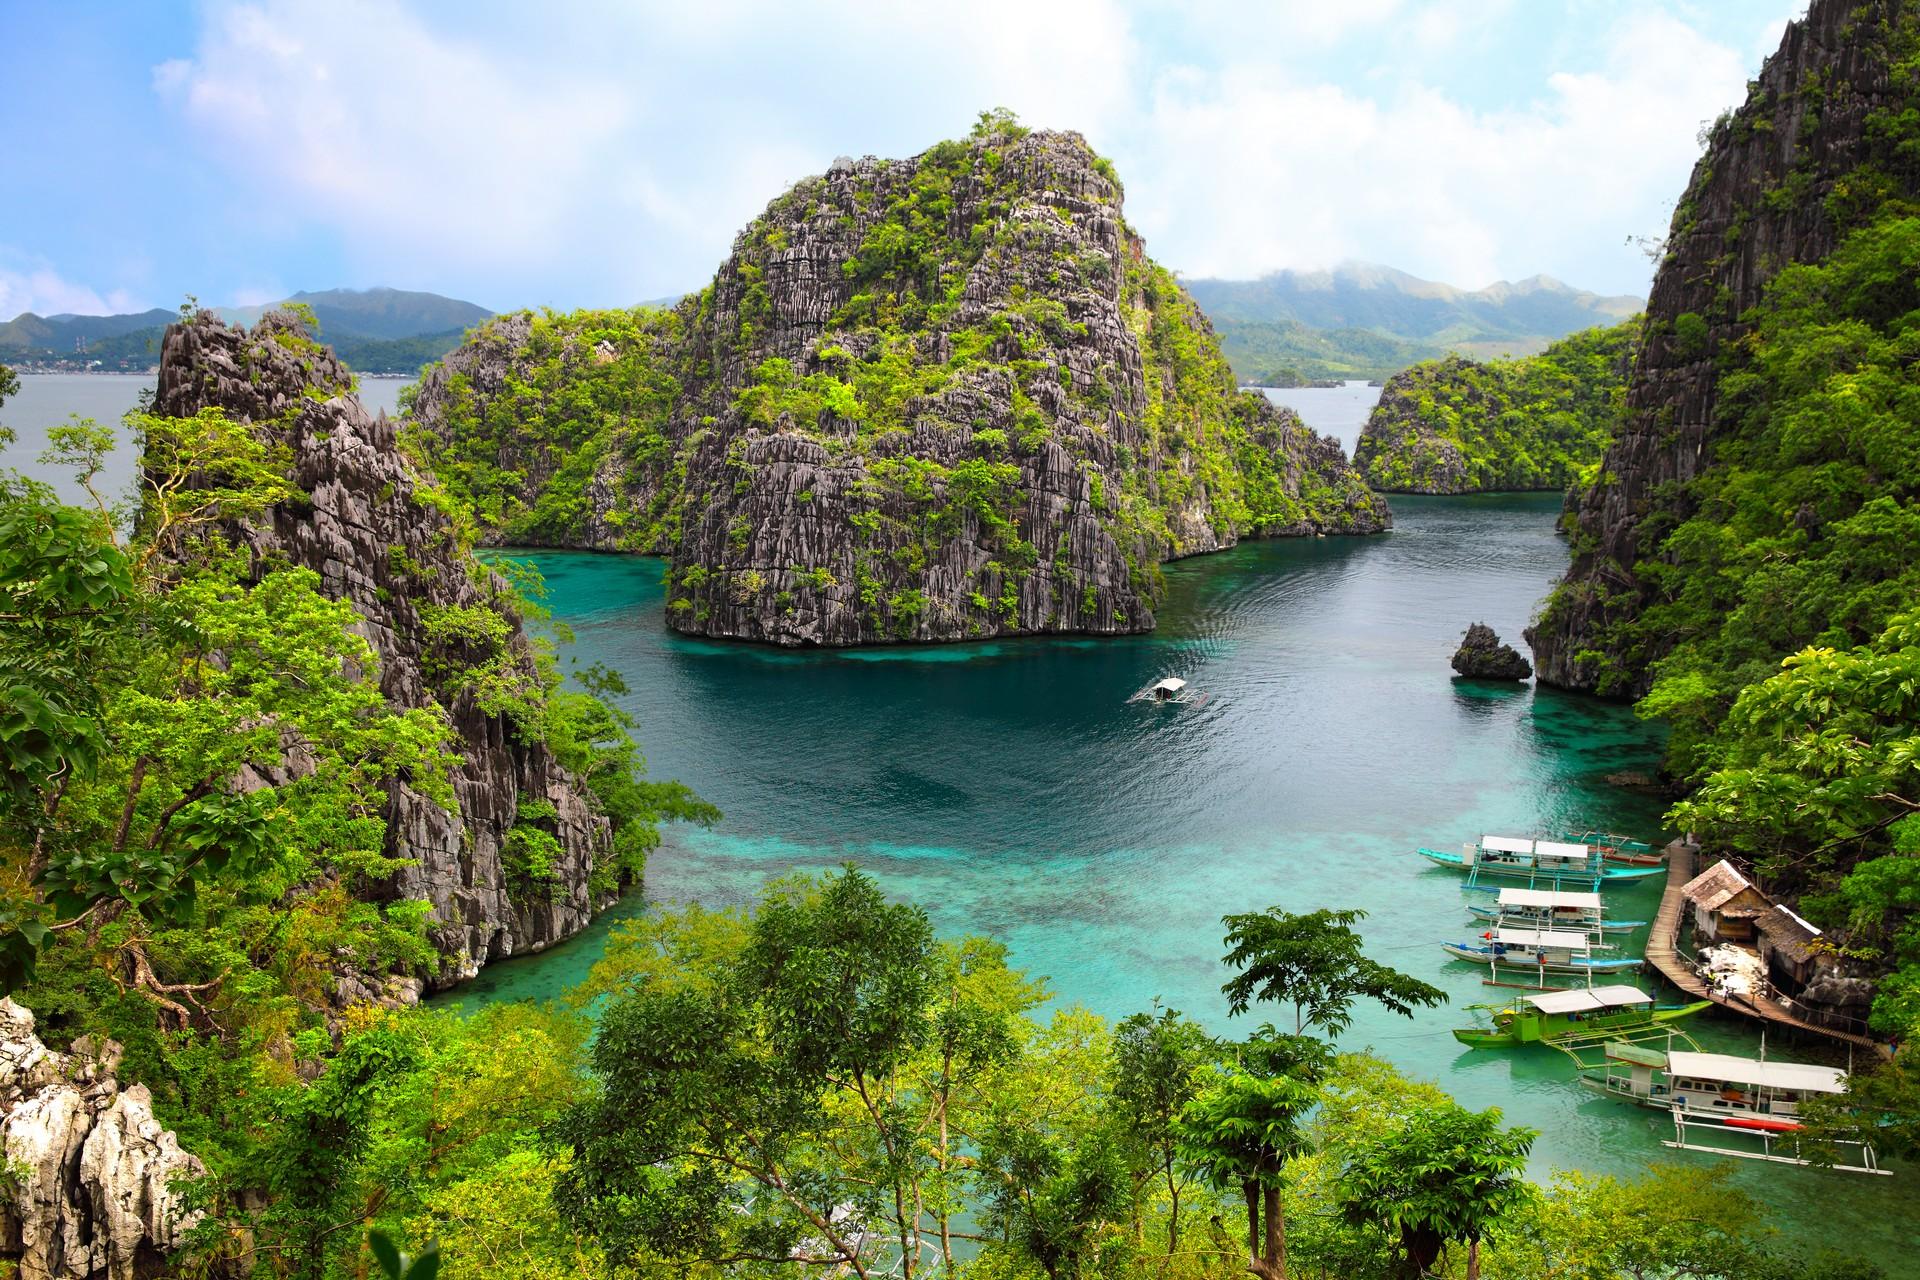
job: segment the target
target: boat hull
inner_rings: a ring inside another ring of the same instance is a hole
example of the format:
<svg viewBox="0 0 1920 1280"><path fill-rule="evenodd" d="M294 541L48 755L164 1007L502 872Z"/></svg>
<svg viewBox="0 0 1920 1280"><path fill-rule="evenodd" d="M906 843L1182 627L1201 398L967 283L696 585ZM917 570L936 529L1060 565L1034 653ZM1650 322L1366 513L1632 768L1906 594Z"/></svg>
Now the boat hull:
<svg viewBox="0 0 1920 1280"><path fill-rule="evenodd" d="M1418 855L1438 865L1452 869L1538 882L1600 882L1611 883L1644 879L1664 872L1664 866L1634 867L1603 865L1597 869L1584 867L1576 871L1544 868L1529 864L1494 861L1478 861L1469 865L1460 854L1422 847L1417 850Z"/></svg>
<svg viewBox="0 0 1920 1280"><path fill-rule="evenodd" d="M1442 950L1455 958L1482 964L1498 964L1517 969L1540 970L1557 973L1622 972L1640 968L1644 962L1637 958L1594 958L1542 961L1508 952L1497 955L1489 948L1453 943L1441 943Z"/></svg>
<svg viewBox="0 0 1920 1280"><path fill-rule="evenodd" d="M1506 1026L1459 1028L1453 1029L1454 1039L1472 1048L1510 1048L1532 1043L1555 1047L1557 1039L1583 1035L1578 1024L1567 1024L1542 1034L1521 1034L1515 1023ZM1683 1020L1712 1007L1711 1001L1699 1001L1684 1005L1653 1009L1649 1016L1628 1021L1609 1020L1592 1024L1593 1030L1614 1036Z"/></svg>
<svg viewBox="0 0 1920 1280"><path fill-rule="evenodd" d="M1522 926L1580 931L1593 928L1583 922L1538 920L1524 917L1506 916L1508 921ZM1649 921L1607 920L1598 927L1601 933L1609 935L1625 935L1647 926ZM1503 919L1503 912L1497 907L1470 905L1468 910L1476 918L1493 922Z"/></svg>

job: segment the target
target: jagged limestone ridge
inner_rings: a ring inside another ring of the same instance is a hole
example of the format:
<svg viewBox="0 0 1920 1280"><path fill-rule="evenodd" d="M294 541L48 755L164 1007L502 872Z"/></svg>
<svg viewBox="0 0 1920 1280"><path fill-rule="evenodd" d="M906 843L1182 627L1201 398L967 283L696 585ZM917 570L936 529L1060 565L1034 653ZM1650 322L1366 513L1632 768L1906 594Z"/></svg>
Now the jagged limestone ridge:
<svg viewBox="0 0 1920 1280"><path fill-rule="evenodd" d="M1721 373L1749 326L1744 318L1782 267L1825 259L1845 233L1885 200L1920 191L1920 176L1901 148L1913 146L1893 123L1913 106L1912 75L1895 80L1896 45L1911 40L1912 12L1893 0L1814 0L1805 18L1790 25L1740 107L1717 121L1675 213L1648 305L1642 348L1629 384L1625 423L1580 501L1568 573L1527 635L1542 682L1629 698L1647 692L1653 665L1673 643L1672 635L1643 634L1632 625L1651 599L1640 566L1658 561L1666 534L1695 510L1688 486L1713 463L1721 421Z"/></svg>
<svg viewBox="0 0 1920 1280"><path fill-rule="evenodd" d="M1042 631L1121 632L1150 628L1163 559L1228 547L1243 536L1379 531L1391 518L1338 449L1262 397L1238 392L1206 318L1124 224L1118 178L1080 137L987 120L974 136L904 160L847 162L788 191L743 232L712 285L671 313L593 313L498 320L426 378L413 404L419 446L448 485L471 494L499 539L655 550L672 555L668 620L681 630L791 644L931 640Z"/></svg>

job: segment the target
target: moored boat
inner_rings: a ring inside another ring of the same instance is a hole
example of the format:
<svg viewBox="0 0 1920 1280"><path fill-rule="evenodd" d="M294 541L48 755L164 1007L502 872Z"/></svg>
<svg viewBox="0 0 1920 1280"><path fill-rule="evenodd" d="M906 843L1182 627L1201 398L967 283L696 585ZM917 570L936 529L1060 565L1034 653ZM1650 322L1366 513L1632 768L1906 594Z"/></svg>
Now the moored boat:
<svg viewBox="0 0 1920 1280"><path fill-rule="evenodd" d="M1656 867L1665 865L1666 857L1663 851L1655 849L1651 844L1613 833L1593 830L1563 834L1562 839L1589 845L1600 850L1602 859L1611 864L1641 867Z"/></svg>
<svg viewBox="0 0 1920 1280"><path fill-rule="evenodd" d="M1565 973L1616 973L1630 971L1641 966L1641 959L1628 957L1596 957L1591 954L1591 938L1584 932L1530 928L1498 927L1477 940L1441 943L1443 951L1459 959L1540 972Z"/></svg>
<svg viewBox="0 0 1920 1280"><path fill-rule="evenodd" d="M1627 867L1606 865L1595 848L1577 843L1485 835L1477 842L1463 845L1457 853L1421 847L1417 854L1438 865L1468 871L1468 886L1476 886L1483 875L1525 879L1531 885L1562 886L1583 883L1596 890L1603 883L1639 880L1663 873L1662 867Z"/></svg>
<svg viewBox="0 0 1920 1280"><path fill-rule="evenodd" d="M1581 931L1595 940L1607 934L1628 934L1649 923L1641 920L1610 920L1605 916L1603 899L1598 893L1511 887L1501 887L1496 906L1470 904L1468 909L1474 917L1500 925Z"/></svg>
<svg viewBox="0 0 1920 1280"><path fill-rule="evenodd" d="M1679 1149L1786 1163L1807 1164L1796 1137L1804 1130L1801 1109L1812 1098L1842 1094L1847 1086L1847 1072L1835 1067L1680 1050L1661 1051L1645 1045L1609 1042L1602 1067L1583 1072L1580 1083L1600 1093L1635 1104L1670 1112L1675 1122L1675 1139L1664 1144ZM1849 1171L1880 1173L1873 1147L1866 1138L1829 1139L1835 1149L1832 1167ZM1737 1145L1701 1141L1700 1133L1728 1135Z"/></svg>
<svg viewBox="0 0 1920 1280"><path fill-rule="evenodd" d="M1506 1007L1478 1006L1489 1014L1489 1025L1455 1029L1452 1034L1460 1042L1474 1048L1505 1048L1540 1042L1557 1048L1599 1041L1634 1041L1647 1031L1661 1031L1712 1006L1708 1000L1664 1008L1656 1005L1653 997L1629 985L1613 986L1533 993Z"/></svg>

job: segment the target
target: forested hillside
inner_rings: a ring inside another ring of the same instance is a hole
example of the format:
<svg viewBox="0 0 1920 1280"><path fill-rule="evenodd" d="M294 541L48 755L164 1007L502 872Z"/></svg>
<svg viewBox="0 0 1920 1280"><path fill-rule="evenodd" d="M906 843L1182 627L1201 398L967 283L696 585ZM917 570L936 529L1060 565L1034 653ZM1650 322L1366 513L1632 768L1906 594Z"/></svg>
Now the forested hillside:
<svg viewBox="0 0 1920 1280"><path fill-rule="evenodd" d="M1356 446L1355 463L1370 485L1383 491L1437 494L1511 490L1564 489L1595 467L1621 423L1626 381L1638 339L1638 318L1608 328L1584 331L1555 343L1539 355L1481 363L1456 357L1416 365L1390 378Z"/></svg>

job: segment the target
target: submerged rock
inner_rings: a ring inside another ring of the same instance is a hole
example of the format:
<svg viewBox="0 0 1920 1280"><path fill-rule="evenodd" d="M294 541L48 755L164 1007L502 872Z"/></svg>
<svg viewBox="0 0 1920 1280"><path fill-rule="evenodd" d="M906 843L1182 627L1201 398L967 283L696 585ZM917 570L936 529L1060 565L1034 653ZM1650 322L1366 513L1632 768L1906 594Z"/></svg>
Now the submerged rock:
<svg viewBox="0 0 1920 1280"><path fill-rule="evenodd" d="M1484 623L1477 622L1469 627L1460 646L1453 656L1451 665L1458 674L1467 678L1507 681L1524 681L1532 675L1532 668L1528 661L1509 645L1501 643L1496 633Z"/></svg>
<svg viewBox="0 0 1920 1280"><path fill-rule="evenodd" d="M117 1076L120 1045L83 1037L68 1054L48 1050L35 1035L33 1014L10 999L0 999L0 1124L8 1175L0 1189L0 1254L17 1261L20 1275L43 1280L126 1280L162 1272L164 1256L200 1218L184 1207L184 1189L174 1182L204 1176L207 1170L153 1117L150 1095L144 1085L123 1086Z"/></svg>

